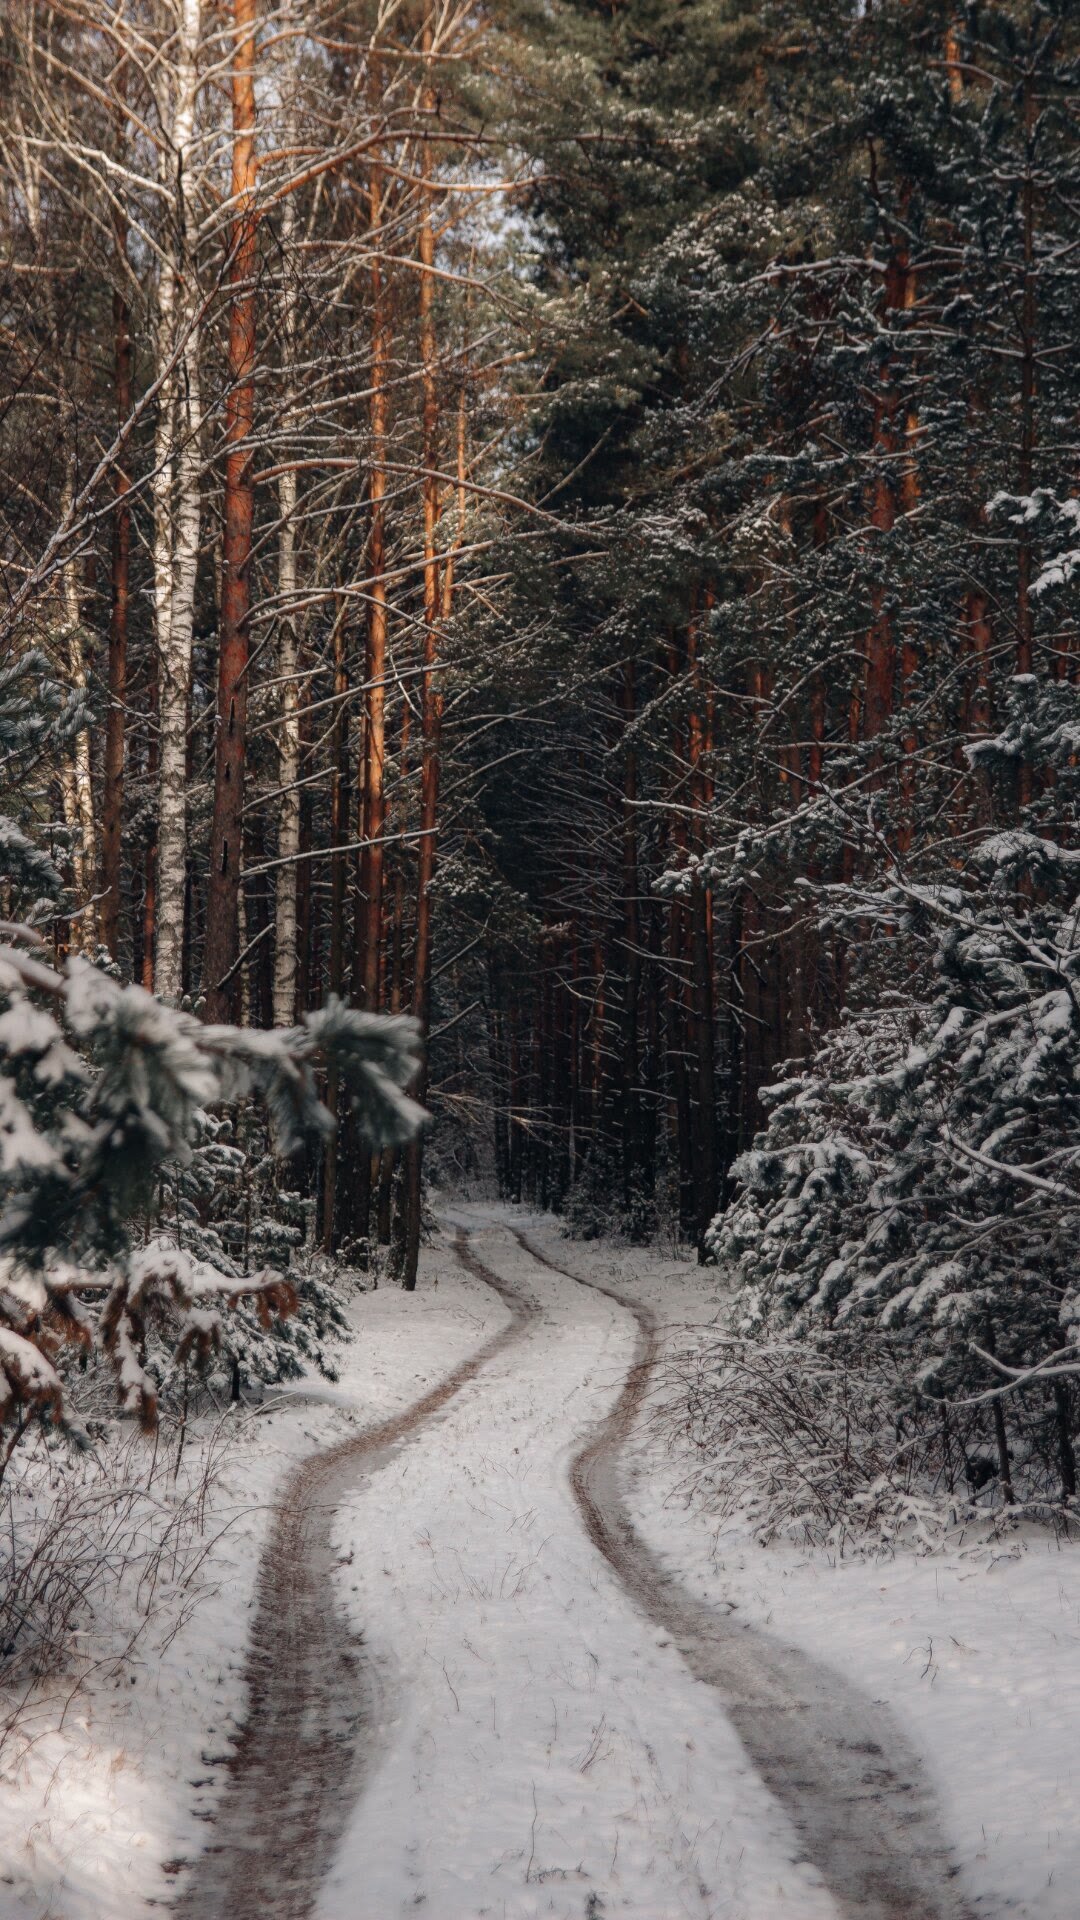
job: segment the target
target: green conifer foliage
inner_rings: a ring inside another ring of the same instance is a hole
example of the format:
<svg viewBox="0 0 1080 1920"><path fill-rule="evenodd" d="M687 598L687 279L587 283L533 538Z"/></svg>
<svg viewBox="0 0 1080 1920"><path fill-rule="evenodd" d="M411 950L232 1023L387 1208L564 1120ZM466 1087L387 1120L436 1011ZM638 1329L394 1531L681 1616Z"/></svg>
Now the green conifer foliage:
<svg viewBox="0 0 1080 1920"><path fill-rule="evenodd" d="M231 1301L246 1300L263 1329L298 1305L295 1289L279 1267L227 1256L216 1263L210 1236L193 1245L158 1215L158 1183L184 1182L195 1156L204 1177L220 1175L224 1141L206 1113L258 1096L266 1107L278 1155L289 1157L311 1134L328 1136L333 1124L317 1093L316 1069L333 1065L363 1137L378 1148L407 1140L423 1116L404 1091L416 1069L414 1022L360 1014L332 1001L292 1030L266 1031L207 1025L74 957L60 973L38 957L30 933L0 951L0 1417L20 1427L30 1413L61 1418L63 1398L55 1354L65 1342L99 1344L114 1361L121 1407L152 1424L163 1367L208 1362L222 1345L224 1309Z"/></svg>

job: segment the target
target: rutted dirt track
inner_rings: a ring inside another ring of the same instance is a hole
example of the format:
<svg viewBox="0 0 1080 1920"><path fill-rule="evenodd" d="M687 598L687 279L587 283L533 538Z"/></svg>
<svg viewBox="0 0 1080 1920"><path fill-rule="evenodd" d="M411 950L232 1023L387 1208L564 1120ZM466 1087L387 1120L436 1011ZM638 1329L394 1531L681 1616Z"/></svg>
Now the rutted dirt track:
<svg viewBox="0 0 1080 1920"><path fill-rule="evenodd" d="M247 1716L209 1843L175 1909L181 1920L305 1920L363 1782L378 1715L375 1674L334 1591L335 1563L331 1536L335 1511L350 1487L378 1470L499 1353L520 1336L537 1310L469 1253L466 1234L459 1230L454 1252L467 1271L496 1289L512 1312L510 1323L420 1399L400 1413L298 1466L283 1488L262 1560L255 1618L246 1665Z"/></svg>
<svg viewBox="0 0 1080 1920"><path fill-rule="evenodd" d="M411 1407L304 1463L291 1474L281 1495L263 1557L246 1677L248 1711L209 1842L177 1904L179 1920L306 1920L374 1759L381 1717L377 1676L335 1594L334 1514L351 1490L381 1468L497 1356L543 1315L543 1309L476 1257L460 1227L454 1253L466 1272L496 1289L511 1310L510 1323ZM716 1689L752 1763L793 1822L806 1857L820 1872L845 1920L966 1920L918 1763L887 1714L828 1667L728 1618L683 1590L637 1532L619 1483L619 1462L659 1353L658 1327L649 1309L618 1289L587 1282L550 1259L526 1234L510 1228L525 1254L575 1286L594 1286L637 1320L637 1351L620 1395L571 1464L571 1483L586 1531L636 1605L677 1646L694 1678Z"/></svg>
<svg viewBox="0 0 1080 1920"><path fill-rule="evenodd" d="M537 1261L577 1283L594 1286L636 1317L638 1332L636 1357L618 1401L571 1465L572 1486L589 1535L644 1612L671 1636L696 1678L717 1689L758 1772L784 1808L840 1908L852 1920L965 1920L968 1910L952 1883L954 1874L918 1762L886 1711L849 1685L838 1671L732 1620L684 1591L637 1532L619 1485L618 1464L659 1354L658 1328L652 1310L618 1289L585 1281L551 1260L519 1228L510 1228L521 1247Z"/></svg>

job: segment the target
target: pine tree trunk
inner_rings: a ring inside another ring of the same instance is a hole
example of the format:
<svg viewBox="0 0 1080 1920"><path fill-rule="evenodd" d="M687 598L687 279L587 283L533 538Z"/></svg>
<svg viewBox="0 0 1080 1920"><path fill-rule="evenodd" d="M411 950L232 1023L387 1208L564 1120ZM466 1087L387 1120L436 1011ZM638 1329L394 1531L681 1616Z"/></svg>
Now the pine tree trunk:
<svg viewBox="0 0 1080 1920"><path fill-rule="evenodd" d="M432 214L432 160L430 139L424 138L421 151L422 202L419 231L420 285L420 339L423 381L423 469L424 615L421 691L421 785L412 1010L425 1041L425 1052L415 1092L421 1103L426 1098L428 1073L426 1043L429 1026L432 945L431 888L436 863L442 694L436 677L440 623L448 619L452 608L453 560L446 560L441 581L437 555L439 510L438 445L437 345L434 318L434 226ZM415 1289L419 1254L422 1200L422 1140L418 1134L405 1147L403 1184L404 1250L403 1287L410 1291ZM463 381L458 436L459 521L464 520L465 430ZM428 68L422 93L422 108L429 127L438 104ZM424 16L423 47L427 57L433 48L431 11Z"/></svg>
<svg viewBox="0 0 1080 1920"><path fill-rule="evenodd" d="M696 1235L697 1214L694 1165L695 1156L687 1038L689 1011L687 1001L689 975L687 910L683 902L672 898L668 915L668 964L666 988L666 1046L672 1090L675 1157L678 1185L678 1213L680 1232ZM672 815L671 840L678 867L685 867L688 847L686 816L680 805ZM671 685L677 685L683 666L676 629L670 628L663 657ZM681 782L686 758L686 742L681 724L677 721L672 731L671 754L677 780Z"/></svg>
<svg viewBox="0 0 1080 1920"><path fill-rule="evenodd" d="M719 1202L716 1109L716 1086L713 975L708 906L705 884L696 877L691 888L692 962L696 1018L698 1163L697 1168L697 1211L696 1222L699 1260L705 1257L705 1233L717 1213Z"/></svg>
<svg viewBox="0 0 1080 1920"><path fill-rule="evenodd" d="M509 1197L516 1205L521 1203L523 1191L524 1094L521 1067L520 1030L516 1015L512 1009L510 1017L509 1054Z"/></svg>
<svg viewBox="0 0 1080 1920"><path fill-rule="evenodd" d="M623 1203L627 1217L632 1213L640 1170L640 1088L639 1006L641 977L638 881L636 760L632 749L625 754L623 774L622 835L623 998L620 1075L622 1095L621 1108ZM621 699L625 730L632 729L636 712L633 662L625 663Z"/></svg>
<svg viewBox="0 0 1080 1920"><path fill-rule="evenodd" d="M96 909L93 895L97 866L94 803L92 790L89 728L82 726L76 732L63 782L66 822L72 835L72 874L78 914L71 924L71 946L76 951L93 952L96 942ZM89 686L77 559L69 559L63 567L64 626L69 680L73 691L84 696ZM69 430L72 453L64 488L62 510L66 518L70 514L75 491L74 460L75 436L73 426Z"/></svg>
<svg viewBox="0 0 1080 1920"><path fill-rule="evenodd" d="M362 1005L370 1012L379 1011L386 816L385 730L388 622L386 567L386 523L388 404L387 386L390 343L385 278L381 252L385 240L384 169L377 159L371 165L369 185L369 225L373 255L371 272L372 312L370 395L371 444L369 476L370 527L368 545L368 614L365 671L363 815L364 819L361 892L363 901L359 975ZM350 1140L349 1219L356 1238L366 1243L369 1234L372 1193L372 1158L362 1143ZM373 66L373 94L377 84L378 68Z"/></svg>
<svg viewBox="0 0 1080 1920"><path fill-rule="evenodd" d="M128 497L131 479L123 465L116 468L114 483L115 504L112 533L111 597L108 661L108 703L103 760L102 823L102 854L100 924L101 938L113 960L118 959L120 943L128 637L129 612L131 515ZM118 285L113 298L114 368L115 405L118 427L130 416L132 401L132 355L129 308L125 294ZM122 212L116 212L114 227L119 276L127 263L127 224Z"/></svg>
<svg viewBox="0 0 1080 1920"><path fill-rule="evenodd" d="M862 732L866 741L877 738L894 711L896 692L897 652L891 615L884 608L884 589L875 586L871 593L872 621L867 639L862 710ZM879 456L878 469L873 483L870 522L880 534L888 534L895 525L897 502L892 479L892 457L897 452L898 438L895 393L887 389L875 404L873 443ZM885 278L884 300L886 325L890 312L910 310L915 300L915 278L904 243L893 245Z"/></svg>
<svg viewBox="0 0 1080 1920"><path fill-rule="evenodd" d="M1021 353L1020 434L1018 490L1023 498L1031 495L1034 477L1036 371L1036 295L1034 145L1037 106L1030 62L1023 83L1023 113L1027 157L1022 190L1023 269L1020 308ZM1032 601L1032 547L1029 535L1022 533L1017 552L1017 638L1016 673L1023 675L1032 673L1034 665L1034 631ZM1021 804L1025 804L1031 797L1031 768L1021 769Z"/></svg>
<svg viewBox="0 0 1080 1920"><path fill-rule="evenodd" d="M346 839L348 772L346 728L346 700L348 685L345 657L344 613L342 609L334 628L334 710L330 806L331 878L328 984L330 993L340 997L344 983L344 938L347 856L340 850ZM327 1150L324 1167L323 1226L325 1252L332 1253L338 1243L340 1230L338 1188L344 1130L340 1124L340 1090L337 1069L329 1069L326 1105L340 1125L334 1141Z"/></svg>
<svg viewBox="0 0 1080 1920"><path fill-rule="evenodd" d="M383 242L383 169L378 163L372 165L369 193L371 242L375 252L372 268L372 318L370 502L371 518L368 552L369 595L365 688L364 834L363 891L365 902L362 991L364 1006L370 1011L378 1010L385 820L385 729L388 616L386 562L387 363L390 347L383 266L378 254Z"/></svg>
<svg viewBox="0 0 1080 1920"><path fill-rule="evenodd" d="M291 1026L297 1017L297 857L300 845L300 792L299 653L295 605L297 582L296 537L297 477L288 432L291 419L292 375L296 344L296 307L291 250L295 219L294 199L288 195L282 209L281 236L285 277L283 334L287 390L284 422L286 435L285 466L279 480L278 594L280 602L277 662L281 707L278 741L279 799L277 853L280 862L276 877L273 996L274 1026Z"/></svg>
<svg viewBox="0 0 1080 1920"><path fill-rule="evenodd" d="M690 917L691 972L697 1059L696 1226L699 1261L705 1258L705 1234L719 1207L719 1162L717 1129L714 982L711 899L704 881L697 872L691 886ZM702 761L711 747L711 711L704 696L695 619L688 628L687 657L693 692L688 728L691 783L693 849L699 856L704 848L704 812L711 798L711 783Z"/></svg>

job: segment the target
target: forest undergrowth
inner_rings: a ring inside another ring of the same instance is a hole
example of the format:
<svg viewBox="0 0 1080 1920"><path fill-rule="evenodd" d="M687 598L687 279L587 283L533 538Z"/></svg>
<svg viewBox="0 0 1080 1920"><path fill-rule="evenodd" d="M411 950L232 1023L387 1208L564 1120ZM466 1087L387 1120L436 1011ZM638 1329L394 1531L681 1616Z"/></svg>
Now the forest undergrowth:
<svg viewBox="0 0 1080 1920"><path fill-rule="evenodd" d="M1016 1427L1027 1448L1018 1448L1014 1499L1004 1506L997 1495L993 1420L979 1413L914 1401L908 1392L903 1357L887 1346L840 1335L834 1343L809 1348L802 1342L708 1336L665 1360L649 1404L649 1421L663 1443L685 1462L677 1494L718 1524L732 1522L762 1547L780 1541L841 1556L971 1550L1006 1540L1027 1522L1068 1540L1076 1537L1080 1521L1074 1500L1062 1498L1056 1461L1041 1446L1037 1413L1026 1430L1022 1409Z"/></svg>

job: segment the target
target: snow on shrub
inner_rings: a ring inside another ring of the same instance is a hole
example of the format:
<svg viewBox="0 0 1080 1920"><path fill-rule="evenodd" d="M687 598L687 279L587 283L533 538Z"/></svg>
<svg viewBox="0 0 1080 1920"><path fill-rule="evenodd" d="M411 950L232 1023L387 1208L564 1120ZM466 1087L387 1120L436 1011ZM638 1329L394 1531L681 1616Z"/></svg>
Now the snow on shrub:
<svg viewBox="0 0 1080 1920"><path fill-rule="evenodd" d="M1016 827L984 829L959 840L942 873L911 874L898 859L886 880L823 888L826 910L861 965L864 1007L819 1041L813 1056L767 1092L768 1125L733 1168L739 1193L708 1235L713 1257L732 1266L738 1281L737 1331L747 1341L805 1343L811 1369L842 1349L845 1365L881 1385L874 1397L881 1431L900 1436L901 1486L930 1495L943 1486L949 1415L962 1485L995 1481L1002 1501L1073 1499L1080 1362L1080 1281L1074 1259L1080 1224L1080 855L1075 840L1080 696L1070 682L1016 680L1000 734L969 744L968 759L1005 786L1023 766L1045 768ZM882 1450L866 1438L868 1460Z"/></svg>
<svg viewBox="0 0 1080 1920"><path fill-rule="evenodd" d="M684 1491L723 1520L737 1519L762 1546L779 1539L844 1553L889 1551L900 1543L926 1551L975 1518L976 1487L967 1474L982 1457L972 1419L912 1405L903 1376L903 1355L892 1344L839 1334L821 1341L727 1337L671 1359L662 1371L652 1417L669 1444L692 1460Z"/></svg>
<svg viewBox="0 0 1080 1920"><path fill-rule="evenodd" d="M124 986L78 957L59 973L26 947L39 944L29 929L8 928L15 943L0 948L0 1418L19 1435L30 1416L58 1420L66 1408L56 1356L66 1344L101 1349L112 1360L122 1409L153 1424L162 1372L190 1362L205 1366L223 1344L225 1308L247 1302L251 1329L296 1308L297 1291L274 1265L244 1272L234 1260L207 1258L208 1246L187 1246L154 1224L163 1182L180 1181L213 1127L206 1111L261 1099L279 1156L293 1154L307 1138L328 1135L334 1123L317 1095L316 1072L333 1065L362 1135L378 1149L408 1139L423 1115L404 1091L416 1071L417 1030L412 1020L373 1017L333 1001L292 1029L267 1032L202 1023L135 986Z"/></svg>
<svg viewBox="0 0 1080 1920"><path fill-rule="evenodd" d="M182 1432L169 1447L146 1448L112 1422L95 1422L94 1445L75 1459L47 1443L44 1435L24 1449L17 1483L4 1484L0 1515L5 1544L5 1577L0 1590L0 1686L5 1695L0 1727L0 1753L21 1724L25 1687L44 1676L65 1672L67 1692L91 1663L107 1674L127 1667L147 1631L160 1643L177 1631L204 1591L208 1512L236 1422L225 1415L197 1449L182 1450Z"/></svg>

